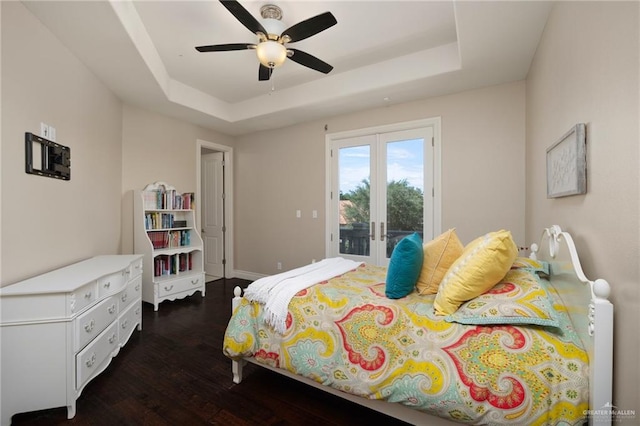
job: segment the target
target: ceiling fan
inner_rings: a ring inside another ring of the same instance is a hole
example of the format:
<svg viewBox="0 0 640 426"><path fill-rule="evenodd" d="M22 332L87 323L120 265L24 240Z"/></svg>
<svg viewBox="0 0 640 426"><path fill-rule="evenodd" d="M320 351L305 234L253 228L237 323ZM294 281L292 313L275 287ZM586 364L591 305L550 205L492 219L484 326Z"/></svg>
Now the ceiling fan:
<svg viewBox="0 0 640 426"><path fill-rule="evenodd" d="M255 49L260 62L258 77L260 81L269 80L275 67L282 65L287 57L299 64L326 74L334 68L325 62L303 51L285 46L287 44L303 40L329 28L338 22L331 12L326 12L300 22L286 29L281 21L282 13L280 8L272 4L268 4L261 7L260 12L263 19L261 23L250 14L237 0L219 0L237 20L258 37L257 44L243 43L222 44L196 47L199 52L212 52L242 50Z"/></svg>

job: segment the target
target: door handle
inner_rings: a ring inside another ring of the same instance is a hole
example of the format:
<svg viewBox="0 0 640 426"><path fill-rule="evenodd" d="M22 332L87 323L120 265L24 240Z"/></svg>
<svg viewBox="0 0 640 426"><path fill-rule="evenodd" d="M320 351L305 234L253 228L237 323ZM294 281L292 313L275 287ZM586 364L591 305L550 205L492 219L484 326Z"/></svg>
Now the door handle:
<svg viewBox="0 0 640 426"><path fill-rule="evenodd" d="M374 241L375 241L376 237L375 232L375 222L371 222L371 226L372 234L370 234L371 240Z"/></svg>
<svg viewBox="0 0 640 426"><path fill-rule="evenodd" d="M384 241L385 236L384 229L384 222L380 222L380 241Z"/></svg>

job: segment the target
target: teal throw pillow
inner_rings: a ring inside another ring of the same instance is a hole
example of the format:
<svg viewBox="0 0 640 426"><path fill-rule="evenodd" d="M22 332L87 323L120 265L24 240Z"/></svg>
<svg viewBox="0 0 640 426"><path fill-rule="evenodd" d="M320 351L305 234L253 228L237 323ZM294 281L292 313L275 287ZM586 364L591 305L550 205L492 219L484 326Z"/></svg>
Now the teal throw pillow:
<svg viewBox="0 0 640 426"><path fill-rule="evenodd" d="M423 248L422 241L418 233L415 233L402 239L395 247L392 253L387 271L385 293L386 296L391 299L398 299L406 296L413 291L421 271L423 260Z"/></svg>

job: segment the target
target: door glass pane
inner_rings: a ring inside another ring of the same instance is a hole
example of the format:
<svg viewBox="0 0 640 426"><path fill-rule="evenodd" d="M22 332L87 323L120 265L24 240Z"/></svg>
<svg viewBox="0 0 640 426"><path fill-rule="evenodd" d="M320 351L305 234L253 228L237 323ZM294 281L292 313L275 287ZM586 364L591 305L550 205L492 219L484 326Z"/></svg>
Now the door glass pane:
<svg viewBox="0 0 640 426"><path fill-rule="evenodd" d="M339 253L346 254L369 256L370 252L370 241L369 237L370 231L370 146L360 146L340 148L339 153L339 170L338 174L339 190L339 221L340 236Z"/></svg>
<svg viewBox="0 0 640 426"><path fill-rule="evenodd" d="M389 259L393 250L397 243L404 237L416 231L423 238L424 212L424 139L412 139L387 143L386 160L387 158L386 171L387 180L386 211L387 225L386 234L386 255Z"/></svg>

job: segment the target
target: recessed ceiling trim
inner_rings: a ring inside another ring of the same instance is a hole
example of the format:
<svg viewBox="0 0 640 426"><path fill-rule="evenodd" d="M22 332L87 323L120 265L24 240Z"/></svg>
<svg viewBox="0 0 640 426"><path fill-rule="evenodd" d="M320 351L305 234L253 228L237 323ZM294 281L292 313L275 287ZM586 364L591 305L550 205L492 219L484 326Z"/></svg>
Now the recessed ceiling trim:
<svg viewBox="0 0 640 426"><path fill-rule="evenodd" d="M294 87L273 92L245 101L230 105L232 121L241 121L260 116L264 114L290 110L313 104L366 92L454 71L460 70L459 50L456 42L446 45L407 55L397 58L329 76ZM370 78L375 75L380 78Z"/></svg>
<svg viewBox="0 0 640 426"><path fill-rule="evenodd" d="M168 91L168 84L170 77L151 38L146 30L142 21L132 1L128 0L109 0L109 3L113 9L126 32L155 78L166 95Z"/></svg>
<svg viewBox="0 0 640 426"><path fill-rule="evenodd" d="M414 34L409 47L401 51L386 50L384 55L371 54L372 46L362 41L369 19L375 12L351 2L336 8L350 25L339 27L343 39L349 35L355 37L350 46L365 46L346 55L330 41L318 46L334 54L336 69L327 77L308 76L293 66L284 70L274 82L276 90L269 96L271 85L246 84L237 66L224 67L230 63L246 63L232 57L213 63L217 74L207 81L210 70L186 54L180 60L190 68L178 68L174 76L171 60L182 53L182 45L193 46L189 23L200 18L199 31L205 33L213 18L217 27L225 24L215 11L223 7L216 2L186 0L163 2L145 2L141 0L99 0L94 2L42 1L24 2L25 6L75 55L123 101L234 135L375 107L382 104L382 97L389 96L397 103L462 91L525 78L553 2L539 1L509 2L436 2L432 4L450 4L450 12L443 6L436 7L436 15L445 19L442 27ZM292 2L286 11L287 16L305 17L313 7ZM176 20L167 16L165 2L173 13L180 12ZM177 45L172 37L181 27L184 31ZM214 93L225 93L229 99L242 99L236 102L217 97ZM382 49L389 46L380 41L373 47ZM243 96L229 96L229 90L241 92ZM456 38L452 34L450 19L454 21Z"/></svg>
<svg viewBox="0 0 640 426"><path fill-rule="evenodd" d="M234 121L229 118L229 104L192 87L171 78L166 69L155 46L131 0L108 0L130 39L159 85L167 100L229 122Z"/></svg>
<svg viewBox="0 0 640 426"><path fill-rule="evenodd" d="M117 16L137 50L169 101L232 123L292 109L338 97L343 97L427 77L460 69L459 48L456 42L356 69L336 74L298 86L273 92L234 104L230 104L174 79L169 75L132 1L109 0ZM372 80L371 75L377 76Z"/></svg>

